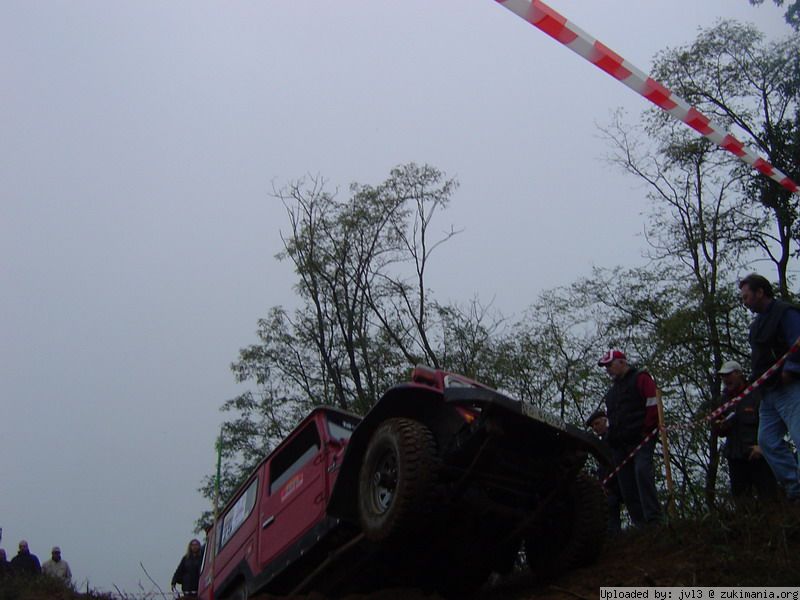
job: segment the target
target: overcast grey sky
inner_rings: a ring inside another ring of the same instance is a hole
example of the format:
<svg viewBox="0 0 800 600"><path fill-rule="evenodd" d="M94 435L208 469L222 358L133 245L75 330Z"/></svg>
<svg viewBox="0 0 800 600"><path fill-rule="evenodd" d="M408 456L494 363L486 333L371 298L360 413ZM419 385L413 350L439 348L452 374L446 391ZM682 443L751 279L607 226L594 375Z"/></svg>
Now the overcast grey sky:
<svg viewBox="0 0 800 600"><path fill-rule="evenodd" d="M293 303L290 266L274 260L286 222L284 208L269 195L272 188L312 172L345 189L351 181L378 184L396 164L427 161L462 183L441 223L466 229L435 256L430 282L439 300L467 301L476 294L507 314L518 313L542 291L587 275L592 267L639 263L642 188L601 161L605 151L596 128L620 105L634 116L649 106L643 99L491 0L194 1L4 1L0 3L0 383L2 387L0 486L1 544L12 556L21 537L43 561L58 543L78 582L136 592L139 580L149 590L139 560L165 589L205 502L195 490L214 466L213 441L222 418L217 407L239 392L228 369L240 348L255 341L256 320L272 305ZM744 0L551 0L552 7L646 72L656 50L691 42L699 28L725 16L755 23L772 37L790 33L775 6L752 7Z"/></svg>

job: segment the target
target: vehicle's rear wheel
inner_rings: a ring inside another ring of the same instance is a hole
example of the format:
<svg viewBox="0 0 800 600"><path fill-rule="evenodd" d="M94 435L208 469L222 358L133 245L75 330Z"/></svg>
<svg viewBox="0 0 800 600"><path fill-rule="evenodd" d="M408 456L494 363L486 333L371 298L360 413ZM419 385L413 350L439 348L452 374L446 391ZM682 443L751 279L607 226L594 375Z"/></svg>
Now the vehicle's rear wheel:
<svg viewBox="0 0 800 600"><path fill-rule="evenodd" d="M475 597L488 579L492 571L489 561L490 557L485 555L485 547L475 546L467 544L459 548L454 548L452 556L442 566L439 575L436 590L441 596L448 600L459 600Z"/></svg>
<svg viewBox="0 0 800 600"><path fill-rule="evenodd" d="M443 577L436 591L444 598L448 600L462 600L466 598L472 598L477 596L491 574L491 569L482 564L471 570L465 570L452 577Z"/></svg>
<svg viewBox="0 0 800 600"><path fill-rule="evenodd" d="M607 507L605 495L598 481L584 473L580 473L570 487L564 498L556 502L553 508L530 535L525 539L525 549L528 566L536 575L550 577L571 568L587 565L595 561L600 554L607 530Z"/></svg>
<svg viewBox="0 0 800 600"><path fill-rule="evenodd" d="M386 421L375 430L370 441L360 470L358 504L360 521L365 535L368 539L378 541L408 536L424 528L431 511L431 498L438 471L435 440L431 432L425 425L407 418L394 418Z"/></svg>
<svg viewBox="0 0 800 600"><path fill-rule="evenodd" d="M246 584L242 582L235 588L234 588L231 594L227 595L225 600L248 600L248 594Z"/></svg>

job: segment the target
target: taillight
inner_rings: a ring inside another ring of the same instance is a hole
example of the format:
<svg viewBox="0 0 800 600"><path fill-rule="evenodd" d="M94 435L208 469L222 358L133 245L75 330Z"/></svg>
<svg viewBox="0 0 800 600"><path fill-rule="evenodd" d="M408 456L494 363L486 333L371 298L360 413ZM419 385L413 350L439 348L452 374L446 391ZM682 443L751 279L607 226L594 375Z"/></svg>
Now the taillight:
<svg viewBox="0 0 800 600"><path fill-rule="evenodd" d="M477 419L480 413L476 410L463 407L459 406L455 406L456 410L466 423L471 424Z"/></svg>

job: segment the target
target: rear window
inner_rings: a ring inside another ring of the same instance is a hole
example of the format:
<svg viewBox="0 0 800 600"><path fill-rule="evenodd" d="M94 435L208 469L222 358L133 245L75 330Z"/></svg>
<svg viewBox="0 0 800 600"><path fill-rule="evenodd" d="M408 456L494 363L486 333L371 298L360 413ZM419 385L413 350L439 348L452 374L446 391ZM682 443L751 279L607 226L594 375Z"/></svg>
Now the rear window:
<svg viewBox="0 0 800 600"><path fill-rule="evenodd" d="M336 413L326 413L329 431L331 438L337 440L348 440L359 423L359 419Z"/></svg>
<svg viewBox="0 0 800 600"><path fill-rule="evenodd" d="M270 494L274 493L306 464L312 458L316 455L320 448L320 438L315 424L311 423L302 431L284 448L272 459L270 467Z"/></svg>
<svg viewBox="0 0 800 600"><path fill-rule="evenodd" d="M449 374L444 377L444 384L445 388L476 388L480 387L473 382L467 381L456 375Z"/></svg>

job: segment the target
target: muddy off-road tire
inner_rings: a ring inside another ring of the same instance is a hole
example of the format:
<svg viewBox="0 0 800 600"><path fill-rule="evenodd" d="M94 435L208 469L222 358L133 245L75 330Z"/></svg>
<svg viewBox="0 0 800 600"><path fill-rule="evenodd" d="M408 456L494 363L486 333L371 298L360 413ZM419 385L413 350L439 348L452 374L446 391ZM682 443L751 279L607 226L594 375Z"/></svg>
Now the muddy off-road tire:
<svg viewBox="0 0 800 600"><path fill-rule="evenodd" d="M246 585L243 581L235 588L233 590L230 594L225 597L225 600L248 600L248 594Z"/></svg>
<svg viewBox="0 0 800 600"><path fill-rule="evenodd" d="M407 418L394 418L386 421L375 430L370 441L360 470L358 507L361 526L366 537L372 541L402 540L425 528L431 514L432 494L438 471L435 440L431 432L425 425Z"/></svg>
<svg viewBox="0 0 800 600"><path fill-rule="evenodd" d="M596 479L584 473L580 473L575 480L562 500L556 503L553 510L525 541L525 550L528 566L533 573L544 578L552 577L569 569L593 563L599 556L607 531L607 507L606 498L602 488Z"/></svg>

